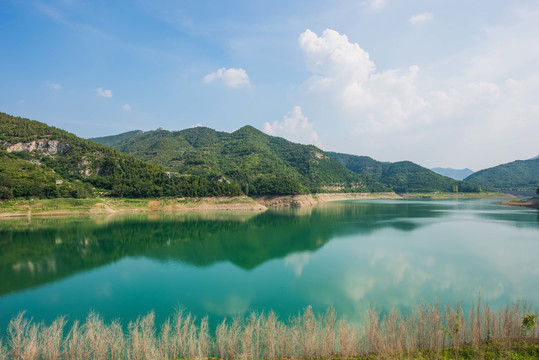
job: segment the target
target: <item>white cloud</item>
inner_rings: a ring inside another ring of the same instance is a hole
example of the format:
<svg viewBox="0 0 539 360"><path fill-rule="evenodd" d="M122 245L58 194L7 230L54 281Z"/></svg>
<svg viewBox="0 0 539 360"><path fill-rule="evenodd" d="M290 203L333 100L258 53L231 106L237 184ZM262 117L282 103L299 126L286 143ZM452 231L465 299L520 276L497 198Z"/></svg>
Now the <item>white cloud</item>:
<svg viewBox="0 0 539 360"><path fill-rule="evenodd" d="M54 90L60 90L62 88L60 84L59 83L47 82L48 87Z"/></svg>
<svg viewBox="0 0 539 360"><path fill-rule="evenodd" d="M332 81L347 80L360 82L366 80L375 69L374 63L370 59L368 53L359 47L358 43L350 43L346 35L342 35L335 31L330 29L326 29L320 38L309 29L300 35L298 41L301 48L306 55L307 65L310 71L315 75L316 85L320 87L328 86Z"/></svg>
<svg viewBox="0 0 539 360"><path fill-rule="evenodd" d="M427 12L419 14L410 17L408 21L412 24L421 24L426 22L431 21L434 19L434 14L430 12Z"/></svg>
<svg viewBox="0 0 539 360"><path fill-rule="evenodd" d="M126 104L122 105L122 108L125 110L130 111L132 109L130 105L129 104Z"/></svg>
<svg viewBox="0 0 539 360"><path fill-rule="evenodd" d="M271 123L268 122L264 123L264 130L267 134L271 135L284 137L290 141L308 144L320 145L319 137L314 128L313 124L309 123L308 118L303 115L301 107L295 105L292 110L285 116L284 116L282 121L275 121Z"/></svg>
<svg viewBox="0 0 539 360"><path fill-rule="evenodd" d="M512 143L513 153L533 154L533 135L539 131L539 107L534 100L539 92L539 71L532 67L533 60L539 58L535 52L527 53L524 45L531 46L529 35L516 53L526 54L519 61L512 54L507 62L496 59L502 56L500 45L487 45L488 55L469 56L471 66L460 68L464 74L459 77L437 73L430 67L425 74L417 65L379 71L368 53L346 36L328 28L319 36L308 29L298 37L298 43L304 55L307 69L312 73L300 89L300 103L316 120L318 132L324 131L326 143L332 143L333 150L373 156L378 159L394 161L408 159L426 165L465 166L478 169L513 160L500 143ZM268 125L268 130L280 126L279 131L284 134L284 122ZM527 65L532 70L522 74L519 64ZM502 29L490 29L488 34L503 34ZM502 44L507 44L508 35L503 35ZM336 135L334 128L347 130ZM486 68L474 68L479 63L487 65ZM431 152L424 152L425 147L435 149ZM472 160L470 153L476 154ZM401 150L395 153L396 146Z"/></svg>
<svg viewBox="0 0 539 360"><path fill-rule="evenodd" d="M407 126L407 122L422 119L409 116L427 106L427 101L419 95L415 82L417 76L419 72L419 67L411 66L404 71L400 70L389 70L382 72L375 72L376 68L368 53L356 43L351 43L346 36L327 28L319 38L314 32L307 30L299 36L298 42L305 55L308 69L314 74L306 81L308 93L321 96L319 101L330 102L336 107L343 110L358 120L354 129L362 132L373 130L380 131L392 128L401 128Z"/></svg>
<svg viewBox="0 0 539 360"><path fill-rule="evenodd" d="M380 10L388 5L389 1L390 0L367 0L362 3L363 5L368 7L373 10Z"/></svg>
<svg viewBox="0 0 539 360"><path fill-rule="evenodd" d="M226 86L232 88L236 88L242 85L248 85L250 82L248 75L244 69L227 68L221 68L214 72L206 75L203 79L203 83L210 83L219 80L223 82Z"/></svg>
<svg viewBox="0 0 539 360"><path fill-rule="evenodd" d="M112 98L112 91L109 89L97 88L96 91L100 97L101 96L107 98Z"/></svg>

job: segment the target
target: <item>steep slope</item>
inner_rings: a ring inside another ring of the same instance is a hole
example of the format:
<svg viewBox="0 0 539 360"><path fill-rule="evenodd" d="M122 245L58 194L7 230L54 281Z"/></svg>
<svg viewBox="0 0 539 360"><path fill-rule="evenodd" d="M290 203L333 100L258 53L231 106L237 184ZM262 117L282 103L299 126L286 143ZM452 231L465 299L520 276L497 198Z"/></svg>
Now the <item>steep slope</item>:
<svg viewBox="0 0 539 360"><path fill-rule="evenodd" d="M467 177L473 174L473 170L467 168L463 169L459 169L447 168L436 167L431 169L430 170L440 175L445 176L451 178L455 180L463 180Z"/></svg>
<svg viewBox="0 0 539 360"><path fill-rule="evenodd" d="M311 192L344 191L386 191L386 187L366 176L354 173L332 159L317 147L293 143L282 138L270 136L250 126L246 126L232 133L220 132L207 128L199 127L173 132L162 130L151 131L133 136L116 135L125 138L114 145L116 149L144 160L171 167L181 172L207 176L209 178L241 185L246 194L289 194ZM90 139L99 143L115 141L108 137Z"/></svg>
<svg viewBox="0 0 539 360"><path fill-rule="evenodd" d="M515 189L535 189L539 184L539 158L536 158L528 160L519 160L479 171L469 176L465 180L482 186L486 188L514 190Z"/></svg>
<svg viewBox="0 0 539 360"><path fill-rule="evenodd" d="M380 162L366 156L359 156L330 152L326 153L349 169L360 174L365 174L382 183L396 192L402 193L407 192L478 192L482 189L479 186L461 181L456 181L447 177L435 173L430 170L408 161L403 161L394 163Z"/></svg>
<svg viewBox="0 0 539 360"><path fill-rule="evenodd" d="M78 137L65 131L52 127L40 122L0 113L0 194L2 198L21 197L85 197L90 195L94 187L99 188L106 195L130 197L236 195L241 192L238 187L196 176L183 176L159 165L147 163L108 147Z"/></svg>

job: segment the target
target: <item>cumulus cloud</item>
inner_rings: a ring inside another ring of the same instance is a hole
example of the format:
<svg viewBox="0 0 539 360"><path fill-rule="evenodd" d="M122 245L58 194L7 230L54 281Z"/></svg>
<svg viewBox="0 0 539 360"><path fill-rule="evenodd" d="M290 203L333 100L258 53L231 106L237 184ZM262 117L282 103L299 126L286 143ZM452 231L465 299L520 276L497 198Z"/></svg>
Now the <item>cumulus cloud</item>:
<svg viewBox="0 0 539 360"><path fill-rule="evenodd" d="M427 12L419 14L410 17L408 21L412 24L421 24L426 22L431 21L434 19L434 14L430 12Z"/></svg>
<svg viewBox="0 0 539 360"><path fill-rule="evenodd" d="M319 137L314 128L313 124L309 122L308 118L303 114L300 106L294 106L292 110L288 114L284 116L282 121L275 121L271 123L268 122L264 123L264 130L267 134L271 135L284 137L290 141L308 144L320 145Z"/></svg>
<svg viewBox="0 0 539 360"><path fill-rule="evenodd" d="M228 87L233 88L237 88L243 85L249 85L250 81L248 76L245 70L240 68L239 69L233 68L221 68L216 71L212 73L206 75L203 79L203 83L210 83L216 81L221 81Z"/></svg>
<svg viewBox="0 0 539 360"><path fill-rule="evenodd" d="M130 111L132 109L130 105L129 104L126 104L122 105L122 108L125 110Z"/></svg>
<svg viewBox="0 0 539 360"><path fill-rule="evenodd" d="M537 56L522 50L514 52L526 54L525 60L509 63L511 72L496 61L502 55L494 45L487 46L492 56L469 56L474 72L467 73L472 67L464 67L465 76L457 78L433 73L431 68L426 74L416 65L393 69L378 70L375 63L367 51L348 39L346 35L327 28L320 36L308 29L299 35L298 44L304 55L306 67L311 74L304 82L300 90L302 106L317 117L317 131L325 131L327 142L340 145L335 151L346 151L358 154L370 154L380 159L395 161L405 159L417 161L423 164L458 166L457 162L472 168L484 168L486 160L490 166L511 160L501 147L493 145L510 140L515 142L514 147L527 154L533 154L531 135L539 131L539 106L535 104L534 95L539 89L539 72L531 73L528 77L517 78L521 70L516 64L531 64ZM501 69L495 73L490 66L475 71L476 63L489 64ZM347 130L336 138L331 130L336 127ZM424 147L437 148L432 154L423 152ZM468 155L472 151L478 154L472 161ZM488 29L488 34L499 33L503 31ZM394 146L404 150L395 155ZM519 43L532 46L527 40ZM517 140L523 136L527 141ZM331 117L331 124L325 123ZM501 77L505 70L507 76Z"/></svg>
<svg viewBox="0 0 539 360"><path fill-rule="evenodd" d="M369 54L365 51L356 43L351 43L346 35L341 35L336 31L328 29L323 32L322 36L318 37L315 33L308 29L301 34L298 40L300 46L306 56L307 64L310 71L314 73L316 80L313 85L320 87L328 86L331 82L338 81L348 80L361 82L367 80L369 76L375 69L375 64L369 59Z"/></svg>
<svg viewBox="0 0 539 360"><path fill-rule="evenodd" d="M308 92L315 94L323 94L322 99L330 100L334 105L347 111L349 115L360 115L360 123L356 124L356 130L366 131L371 130L382 130L405 127L410 119L410 115L426 107L427 101L419 95L415 82L417 76L419 72L419 67L411 66L405 70L390 70L382 72L376 72L376 68L367 51L363 50L357 43L350 42L346 35L327 28L320 37L310 30L307 30L299 36L298 42L305 56L308 69L312 72L312 76L306 81Z"/></svg>
<svg viewBox="0 0 539 360"><path fill-rule="evenodd" d="M414 125L425 125L442 116L449 116L468 111L472 106L491 105L497 102L501 97L502 89L496 83L485 81L470 82L447 89L424 89L419 82L420 68L414 64L405 69L392 69L384 71L376 71L376 67L369 54L356 43L350 42L346 35L327 28L320 37L308 29L299 36L298 42L305 56L307 67L313 75L306 81L307 94L317 96L318 102L327 102L339 111L344 111L346 117L353 120L352 128L356 133L381 132L404 129ZM514 81L507 82L512 89L517 87Z"/></svg>
<svg viewBox="0 0 539 360"><path fill-rule="evenodd" d="M96 91L99 96L107 98L112 98L112 91L109 89L97 88Z"/></svg>

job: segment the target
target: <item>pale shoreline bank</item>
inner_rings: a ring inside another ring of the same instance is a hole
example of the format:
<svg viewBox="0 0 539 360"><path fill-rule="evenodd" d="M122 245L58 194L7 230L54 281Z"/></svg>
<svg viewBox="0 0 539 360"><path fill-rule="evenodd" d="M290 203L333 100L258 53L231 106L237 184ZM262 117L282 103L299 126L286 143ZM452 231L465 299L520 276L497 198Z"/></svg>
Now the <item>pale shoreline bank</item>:
<svg viewBox="0 0 539 360"><path fill-rule="evenodd" d="M517 199L506 201L501 202L500 205L516 206L525 207L531 208L539 210L539 197L531 197L533 198Z"/></svg>
<svg viewBox="0 0 539 360"><path fill-rule="evenodd" d="M512 195L493 193L473 194L469 193L463 194L432 193L422 194L370 193L321 193L317 194L250 197L246 196L230 197L185 198L145 199L118 199L110 198L88 199L51 199L17 200L5 201L0 203L0 218L27 217L94 215L132 213L159 212L175 212L215 210L220 211L264 211L271 207L311 207L321 203L350 200L409 199L459 199L482 198L508 198ZM504 205L509 202L503 202Z"/></svg>

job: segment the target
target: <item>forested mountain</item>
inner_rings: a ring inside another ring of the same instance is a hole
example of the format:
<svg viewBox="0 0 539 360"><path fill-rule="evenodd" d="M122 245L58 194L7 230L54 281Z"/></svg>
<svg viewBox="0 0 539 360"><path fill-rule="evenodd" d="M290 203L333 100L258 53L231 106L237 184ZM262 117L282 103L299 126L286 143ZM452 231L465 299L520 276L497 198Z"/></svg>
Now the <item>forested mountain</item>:
<svg viewBox="0 0 539 360"><path fill-rule="evenodd" d="M473 170L467 168L463 169L459 169L447 168L436 167L431 169L430 170L440 175L445 176L451 178L455 180L463 180L467 177L473 174Z"/></svg>
<svg viewBox="0 0 539 360"><path fill-rule="evenodd" d="M528 160L519 160L479 171L469 176L464 180L486 187L494 189L504 189L508 190L525 189L536 189L539 185L539 158L535 158Z"/></svg>
<svg viewBox="0 0 539 360"><path fill-rule="evenodd" d="M51 198L58 197L90 197L96 188L105 195L128 197L237 195L241 193L239 187L221 182L209 180L203 177L174 173L169 169L160 165L147 163L108 147L78 137L65 131L52 127L40 122L0 113L0 198L25 197Z"/></svg>
<svg viewBox="0 0 539 360"><path fill-rule="evenodd" d="M358 156L331 152L327 152L328 155L354 172L372 177L373 179L382 183L394 191L399 193L410 192L481 192L481 186L461 181L457 181L441 175L437 174L430 170L408 161L404 161L392 163L378 161L366 156Z"/></svg>
<svg viewBox="0 0 539 360"><path fill-rule="evenodd" d="M142 133L133 132L102 138L90 139L99 143L112 145L114 148L143 160L153 162L173 168L181 173L190 173L240 185L246 194L285 194L339 191L355 192L388 191L386 187L368 176L354 173L328 156L325 152L314 146L293 143L282 138L270 136L249 125L231 133L219 132L209 128L197 127L179 131L156 130Z"/></svg>

